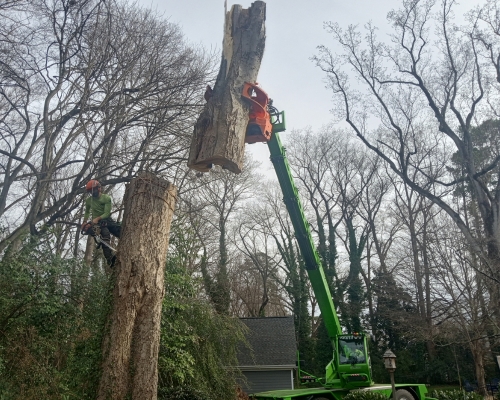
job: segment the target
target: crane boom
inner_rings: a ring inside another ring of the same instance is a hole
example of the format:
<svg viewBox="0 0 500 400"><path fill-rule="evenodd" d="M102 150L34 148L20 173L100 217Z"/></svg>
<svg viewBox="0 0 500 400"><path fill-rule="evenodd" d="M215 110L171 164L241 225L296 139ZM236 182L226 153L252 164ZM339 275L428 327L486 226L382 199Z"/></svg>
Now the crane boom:
<svg viewBox="0 0 500 400"><path fill-rule="evenodd" d="M315 378L321 387L253 393L255 400L282 400L327 399L342 400L351 389L366 390L375 390L388 398L392 395L395 400L432 400L426 398L427 388L422 384L399 384L394 386L400 390L392 393L393 388L386 385L375 385L371 377L371 365L366 334L357 332L343 334L322 265L312 237L309 225L305 216L286 155L285 149L282 145L278 133L285 130L284 112L279 112L272 106L272 102L264 91L255 83L245 82L241 96L250 104L249 118L245 136L245 143L267 142L273 164L283 195L283 199L292 223L305 267L320 309L323 320L333 347L332 359L325 368L325 378Z"/></svg>
<svg viewBox="0 0 500 400"><path fill-rule="evenodd" d="M281 124L274 124L271 138L267 142L271 157L283 195L283 199L286 206L295 231L295 234L313 290L317 300L330 340L334 345L336 337L342 333L342 331L326 278L322 267L320 258L313 241L309 225L305 217L302 205L298 195L298 191L295 185L286 154L286 150L282 145L278 133L279 131L284 129Z"/></svg>

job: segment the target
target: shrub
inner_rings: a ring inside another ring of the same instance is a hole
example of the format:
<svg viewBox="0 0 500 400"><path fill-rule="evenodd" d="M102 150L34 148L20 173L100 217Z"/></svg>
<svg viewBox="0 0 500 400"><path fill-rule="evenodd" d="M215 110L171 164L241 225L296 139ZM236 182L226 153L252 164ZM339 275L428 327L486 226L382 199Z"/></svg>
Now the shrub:
<svg viewBox="0 0 500 400"><path fill-rule="evenodd" d="M105 302L107 291L107 277L94 272L89 278L90 273L78 260L64 259L55 254L48 245L38 245L34 241L21 249L15 257L4 257L0 263L0 400L22 399L27 400L43 398L45 400L62 399L70 395L82 400L95 398L101 355L101 333L105 318Z"/></svg>
<svg viewBox="0 0 500 400"><path fill-rule="evenodd" d="M160 388L158 392L158 400L212 400L212 398L207 396L207 394L200 391L191 387L178 387L174 388Z"/></svg>
<svg viewBox="0 0 500 400"><path fill-rule="evenodd" d="M347 394L343 399L344 400L387 400L387 396L382 393L373 391L354 390Z"/></svg>
<svg viewBox="0 0 500 400"><path fill-rule="evenodd" d="M448 391L441 390L437 390L432 392L432 397L438 400L483 400L482 396L474 392L466 392L462 390L446 390Z"/></svg>
<svg viewBox="0 0 500 400"><path fill-rule="evenodd" d="M199 282L188 274L176 258L170 258L166 269L167 275L162 314L159 360L159 369L158 392L161 399L189 400L230 400L235 398L236 379L239 375L238 370L230 367L237 365L236 350L238 343L244 340L244 327L238 319L216 313L211 305L198 297Z"/></svg>

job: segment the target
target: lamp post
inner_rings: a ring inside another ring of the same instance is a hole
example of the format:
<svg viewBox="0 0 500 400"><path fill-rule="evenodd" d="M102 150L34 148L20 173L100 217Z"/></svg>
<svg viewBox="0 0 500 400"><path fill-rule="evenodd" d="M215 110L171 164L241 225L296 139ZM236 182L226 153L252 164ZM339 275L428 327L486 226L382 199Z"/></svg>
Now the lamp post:
<svg viewBox="0 0 500 400"><path fill-rule="evenodd" d="M392 400L396 400L396 392L395 385L394 374L396 367L396 357L394 353L389 349L387 349L383 356L384 361L384 365L390 374L392 389Z"/></svg>

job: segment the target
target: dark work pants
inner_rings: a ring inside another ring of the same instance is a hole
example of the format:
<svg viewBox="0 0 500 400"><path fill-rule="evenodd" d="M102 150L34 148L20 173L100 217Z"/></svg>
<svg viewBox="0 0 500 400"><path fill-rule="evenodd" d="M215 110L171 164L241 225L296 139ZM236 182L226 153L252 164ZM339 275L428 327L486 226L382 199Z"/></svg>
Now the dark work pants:
<svg viewBox="0 0 500 400"><path fill-rule="evenodd" d="M99 223L101 235L102 240L109 245L111 240L111 234L116 237L120 238L121 234L121 224L115 221L111 218L105 218L107 219L100 220ZM112 250L108 247L106 245L102 245L102 249L105 257L109 265L112 263L112 259L114 255Z"/></svg>

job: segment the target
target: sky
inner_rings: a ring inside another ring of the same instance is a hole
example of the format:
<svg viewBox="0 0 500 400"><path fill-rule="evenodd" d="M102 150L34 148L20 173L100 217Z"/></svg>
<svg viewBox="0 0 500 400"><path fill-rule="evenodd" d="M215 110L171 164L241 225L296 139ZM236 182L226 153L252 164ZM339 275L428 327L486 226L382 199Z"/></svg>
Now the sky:
<svg viewBox="0 0 500 400"><path fill-rule="evenodd" d="M310 127L314 131L318 131L333 120L330 111L333 105L331 92L325 88L325 75L310 58L318 54L317 46L324 45L335 51L335 44L331 35L327 33L323 26L326 21L337 22L344 28L351 24L362 26L370 21L379 28L380 37L390 34L391 28L386 18L388 11L400 8L401 0L269 0L266 3L266 47L259 73L258 82L273 100L273 105L286 113L287 132L281 136L286 140L293 140L292 130ZM224 15L224 0L139 0L140 5L156 9L170 21L180 26L188 42L221 52L223 35ZM272 164L266 162L269 156L267 146L259 143L250 146L250 151L255 158L263 163L263 168L270 169ZM247 0L227 0L228 12L233 4L240 4L247 9L253 1ZM462 0L462 5L472 6L477 2L473 0Z"/></svg>
<svg viewBox="0 0 500 400"><path fill-rule="evenodd" d="M326 45L333 48L334 44L330 34L323 29L324 21L338 22L345 27L350 24L363 24L371 20L382 29L388 28L386 17L388 11L399 6L401 0L302 0L267 0L266 5L266 47L259 74L258 82L274 100L274 105L287 112L288 129L310 126L316 129L330 121L331 96L324 83L324 75L310 58L318 54L317 45ZM220 50L222 45L224 17L224 0L140 0L141 5L158 9L169 21L179 25L188 41L209 48ZM232 4L240 4L246 9L253 3L249 0L228 0L227 4L228 12Z"/></svg>

